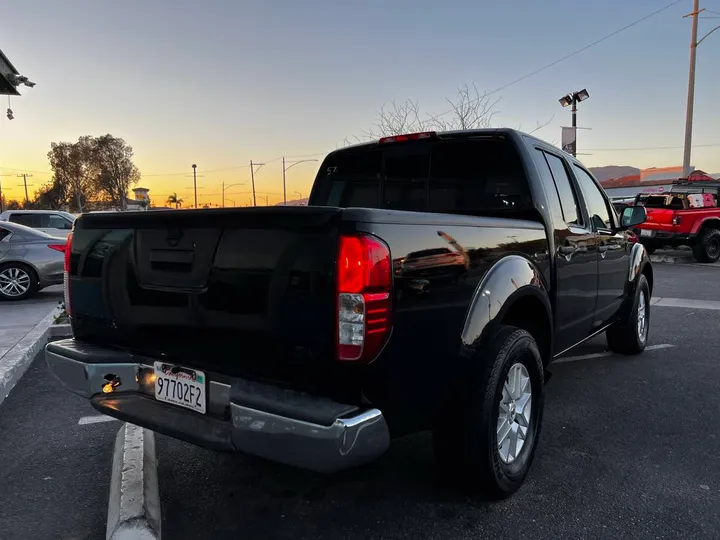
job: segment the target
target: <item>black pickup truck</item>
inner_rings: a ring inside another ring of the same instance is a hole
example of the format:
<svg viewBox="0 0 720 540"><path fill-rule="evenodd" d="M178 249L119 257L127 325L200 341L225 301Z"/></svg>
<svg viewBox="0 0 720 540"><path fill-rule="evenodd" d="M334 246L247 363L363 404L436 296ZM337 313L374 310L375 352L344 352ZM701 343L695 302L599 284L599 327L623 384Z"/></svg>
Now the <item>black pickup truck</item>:
<svg viewBox="0 0 720 540"><path fill-rule="evenodd" d="M603 331L611 351L639 354L647 344L653 272L642 244L628 242L626 230L645 220L644 207L630 207L619 216L593 176L573 157L531 136L509 129L400 135L334 151L322 162L307 207L276 207L82 215L76 222L66 250L67 301L74 338L47 345L47 364L68 389L85 397L102 413L211 449L243 452L303 468L327 473L366 463L384 454L393 438L432 429L436 457L447 473L488 498L502 498L516 491L525 479L539 439L547 368L554 358Z"/></svg>

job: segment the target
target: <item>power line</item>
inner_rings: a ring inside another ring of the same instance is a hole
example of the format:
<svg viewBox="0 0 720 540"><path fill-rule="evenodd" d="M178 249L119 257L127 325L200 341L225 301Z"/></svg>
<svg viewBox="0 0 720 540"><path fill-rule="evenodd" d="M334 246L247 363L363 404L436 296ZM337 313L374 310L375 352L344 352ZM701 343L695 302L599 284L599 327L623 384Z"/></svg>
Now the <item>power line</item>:
<svg viewBox="0 0 720 540"><path fill-rule="evenodd" d="M669 150L680 149L685 148L682 146L661 146L657 147L643 147L607 148L585 149L589 152L607 152L638 151L661 150ZM697 148L720 147L720 143L713 143L711 144L697 144L693 145L693 148Z"/></svg>
<svg viewBox="0 0 720 540"><path fill-rule="evenodd" d="M540 68L526 74L485 94L477 99L471 101L470 103L477 103L487 96L492 95L544 71L593 47L661 13L684 0L674 0L674 1L655 11L631 23L608 34L603 37ZM430 116L427 120L434 120L451 113L455 112L455 108L434 116Z"/></svg>

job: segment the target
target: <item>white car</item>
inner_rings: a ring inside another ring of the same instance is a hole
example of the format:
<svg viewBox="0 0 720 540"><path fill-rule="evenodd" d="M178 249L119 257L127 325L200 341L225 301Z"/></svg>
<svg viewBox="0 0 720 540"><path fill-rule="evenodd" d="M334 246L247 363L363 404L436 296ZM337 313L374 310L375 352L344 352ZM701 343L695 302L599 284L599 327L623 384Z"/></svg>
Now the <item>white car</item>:
<svg viewBox="0 0 720 540"><path fill-rule="evenodd" d="M16 223L44 232L52 236L66 238L71 231L74 222L77 217L72 214L67 212L51 210L8 210L0 214L0 221Z"/></svg>

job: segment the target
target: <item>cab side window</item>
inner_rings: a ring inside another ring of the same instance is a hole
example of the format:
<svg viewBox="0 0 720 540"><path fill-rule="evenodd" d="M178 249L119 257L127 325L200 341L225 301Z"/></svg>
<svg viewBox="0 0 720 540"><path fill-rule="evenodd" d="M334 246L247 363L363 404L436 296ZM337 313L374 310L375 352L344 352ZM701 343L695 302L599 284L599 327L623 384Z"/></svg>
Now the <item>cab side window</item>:
<svg viewBox="0 0 720 540"><path fill-rule="evenodd" d="M72 225L70 221L63 217L59 215L50 214L48 217L48 223L47 227L51 228L67 230L65 229L71 229Z"/></svg>
<svg viewBox="0 0 720 540"><path fill-rule="evenodd" d="M614 224L609 211L607 201L600 189L587 171L573 163L574 172L581 189L588 208L588 214L595 230L602 229L612 229Z"/></svg>
<svg viewBox="0 0 720 540"><path fill-rule="evenodd" d="M542 160L546 163L552 177L560 203L564 219L567 224L581 226L583 225L582 215L579 208L577 197L562 159L552 154L542 151L539 152L544 156Z"/></svg>

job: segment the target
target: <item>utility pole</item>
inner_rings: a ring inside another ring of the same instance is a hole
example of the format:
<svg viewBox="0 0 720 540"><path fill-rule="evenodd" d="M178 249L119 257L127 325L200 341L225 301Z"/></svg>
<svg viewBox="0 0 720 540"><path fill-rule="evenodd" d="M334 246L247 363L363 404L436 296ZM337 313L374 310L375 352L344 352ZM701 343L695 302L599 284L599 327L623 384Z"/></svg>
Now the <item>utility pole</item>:
<svg viewBox="0 0 720 540"><path fill-rule="evenodd" d="M223 180L222 185L222 206L224 209L225 205L225 184Z"/></svg>
<svg viewBox="0 0 720 540"><path fill-rule="evenodd" d="M254 180L254 167L253 162L254 161L250 160L251 178L252 183L253 203L253 207L257 206L256 201L255 181Z"/></svg>
<svg viewBox="0 0 720 540"><path fill-rule="evenodd" d="M690 173L691 150L694 108L695 77L696 67L697 36L698 30L699 0L694 0L693 8L693 12L685 17L692 17L690 52L690 59L686 116L684 144L683 163L683 178L687 178Z"/></svg>
<svg viewBox="0 0 720 540"><path fill-rule="evenodd" d="M2 191L2 184L1 179L3 175L0 174L0 213L4 212L4 205Z"/></svg>
<svg viewBox="0 0 720 540"><path fill-rule="evenodd" d="M690 175L690 168L692 145L692 134L693 126L694 104L696 64L697 46L711 34L720 28L720 25L714 28L698 40L698 16L705 9L700 9L699 4L699 0L693 0L693 12L683 17L692 17L689 73L685 131L683 161L683 177L686 178Z"/></svg>
<svg viewBox="0 0 720 540"><path fill-rule="evenodd" d="M22 177L24 181L24 186L25 196L26 206L28 202L29 204L28 186L27 182L27 178L33 176L32 174L28 174L22 173L24 174L18 174L17 177Z"/></svg>

